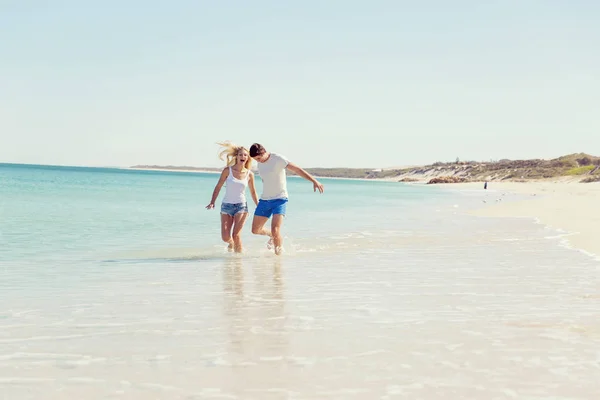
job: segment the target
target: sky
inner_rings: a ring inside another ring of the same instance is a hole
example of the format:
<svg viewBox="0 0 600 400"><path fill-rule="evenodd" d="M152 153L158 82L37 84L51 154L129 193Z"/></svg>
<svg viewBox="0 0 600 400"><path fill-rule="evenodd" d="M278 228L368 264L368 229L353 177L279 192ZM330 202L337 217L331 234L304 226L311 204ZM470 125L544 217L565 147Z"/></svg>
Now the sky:
<svg viewBox="0 0 600 400"><path fill-rule="evenodd" d="M430 163L438 161L550 158L581 151L600 156L600 2L593 0L453 0L393 1L289 0L220 1L186 0L156 1L0 0L0 162L98 166L129 166L139 164L220 167L217 142L228 140L248 147L254 142L262 143L269 151L280 153L302 167L360 167L379 168Z"/></svg>

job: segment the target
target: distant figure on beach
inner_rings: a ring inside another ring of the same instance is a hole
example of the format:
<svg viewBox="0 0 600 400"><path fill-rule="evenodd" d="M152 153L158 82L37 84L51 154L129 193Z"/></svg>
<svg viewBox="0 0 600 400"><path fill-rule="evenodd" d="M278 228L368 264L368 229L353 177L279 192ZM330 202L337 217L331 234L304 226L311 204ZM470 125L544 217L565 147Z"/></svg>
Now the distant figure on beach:
<svg viewBox="0 0 600 400"><path fill-rule="evenodd" d="M229 142L217 143L224 148L219 155L219 159L226 160L226 166L221 173L220 177L214 189L211 200L206 209L213 209L218 196L223 184L226 184L226 191L221 206L221 234L222 240L228 244L228 251L242 252L242 247L241 232L248 214L248 208L245 193L248 185L250 189L250 193L255 204L258 204L258 198L255 186L254 175L250 170L252 162L248 150L241 146L237 146Z"/></svg>
<svg viewBox="0 0 600 400"><path fill-rule="evenodd" d="M484 184L484 189L487 189L488 183L486 180Z"/></svg>
<svg viewBox="0 0 600 400"><path fill-rule="evenodd" d="M323 185L302 168L291 162L285 157L279 154L267 152L261 144L255 143L250 147L250 156L257 161L258 171L263 183L263 191L255 211L252 226L252 233L258 235L265 235L270 237L267 245L269 249L274 248L275 254L279 255L283 251L282 242L281 229L286 212L286 206L288 201L288 197L286 175L286 169L313 183L313 190L323 193L324 189ZM272 216L271 227L270 231L264 228L265 224Z"/></svg>

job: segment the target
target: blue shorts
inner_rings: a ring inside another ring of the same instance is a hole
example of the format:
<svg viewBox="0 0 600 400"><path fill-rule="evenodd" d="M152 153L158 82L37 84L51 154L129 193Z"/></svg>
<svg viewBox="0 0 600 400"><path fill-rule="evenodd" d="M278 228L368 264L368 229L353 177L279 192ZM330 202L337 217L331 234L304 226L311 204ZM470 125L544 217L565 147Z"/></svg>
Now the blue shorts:
<svg viewBox="0 0 600 400"><path fill-rule="evenodd" d="M248 211L247 203L239 203L235 204L229 203L222 203L221 208L221 214L228 214L226 215L234 216L239 213L247 213Z"/></svg>
<svg viewBox="0 0 600 400"><path fill-rule="evenodd" d="M254 215L268 218L275 214L286 215L286 207L288 200L287 198L279 198L281 199L266 200L260 199L255 211Z"/></svg>

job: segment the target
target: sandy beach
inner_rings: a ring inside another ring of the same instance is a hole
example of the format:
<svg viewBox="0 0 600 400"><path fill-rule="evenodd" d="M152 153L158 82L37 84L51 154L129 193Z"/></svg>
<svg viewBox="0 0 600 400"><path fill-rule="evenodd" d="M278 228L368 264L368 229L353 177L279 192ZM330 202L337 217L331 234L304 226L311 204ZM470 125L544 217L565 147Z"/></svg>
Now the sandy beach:
<svg viewBox="0 0 600 400"><path fill-rule="evenodd" d="M563 230L568 234L564 237L572 247L600 256L599 228L600 224L600 183L580 183L578 179L562 178L564 179L543 180L527 182L490 182L488 188L489 200L482 204L481 208L474 211L475 215L490 217L527 217L536 218L541 223L550 227ZM444 185L456 189L483 189L483 182ZM530 199L514 201L502 201L510 199L510 193L529 195Z"/></svg>

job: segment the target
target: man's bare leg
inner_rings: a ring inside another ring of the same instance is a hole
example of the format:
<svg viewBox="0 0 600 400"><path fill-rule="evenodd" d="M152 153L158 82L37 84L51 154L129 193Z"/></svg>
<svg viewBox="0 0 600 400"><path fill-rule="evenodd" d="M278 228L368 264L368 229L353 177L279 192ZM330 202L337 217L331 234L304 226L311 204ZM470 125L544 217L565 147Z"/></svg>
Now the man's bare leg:
<svg viewBox="0 0 600 400"><path fill-rule="evenodd" d="M273 244L275 248L275 254L281 254L282 248L282 244L283 240L281 234L281 228L283 224L284 215L280 214L274 214L272 218L271 225L271 233L273 240Z"/></svg>
<svg viewBox="0 0 600 400"><path fill-rule="evenodd" d="M262 235L269 236L269 241L267 245L268 247L272 246L272 235L271 231L265 228L266 223L269 219L266 217L254 215L252 225L252 233L258 235Z"/></svg>

